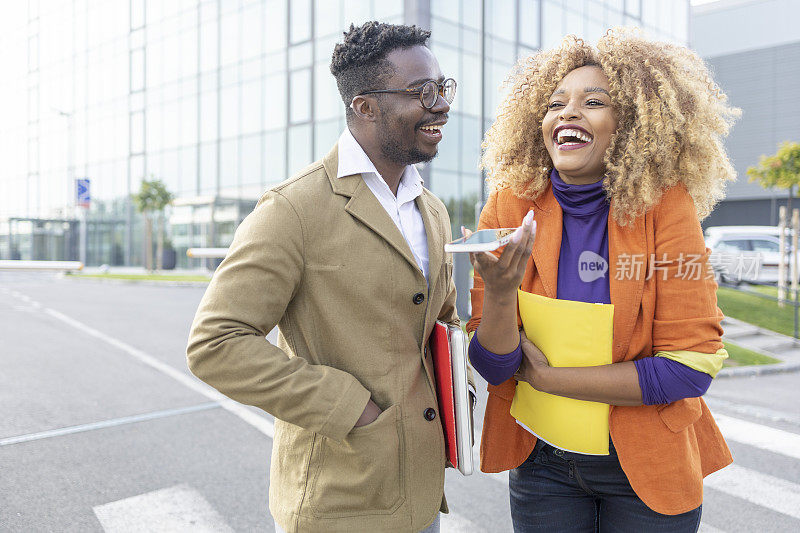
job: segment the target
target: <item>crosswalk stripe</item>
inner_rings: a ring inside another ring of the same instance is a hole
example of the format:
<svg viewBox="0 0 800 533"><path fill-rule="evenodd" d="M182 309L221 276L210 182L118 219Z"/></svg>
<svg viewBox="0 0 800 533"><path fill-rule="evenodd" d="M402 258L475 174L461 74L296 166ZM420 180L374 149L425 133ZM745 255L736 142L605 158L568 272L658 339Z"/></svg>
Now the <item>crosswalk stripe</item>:
<svg viewBox="0 0 800 533"><path fill-rule="evenodd" d="M153 356L131 346L124 342L103 333L81 322L50 308L43 308L44 313L63 322L88 335L101 340L117 348L150 367L180 383L190 389L220 404L222 408L232 413L270 438L274 438L274 424L266 417L256 414L245 406L230 399L209 386L161 361Z"/></svg>
<svg viewBox="0 0 800 533"><path fill-rule="evenodd" d="M800 520L800 485L772 476L733 464L706 477L705 486L745 500L755 504Z"/></svg>
<svg viewBox="0 0 800 533"><path fill-rule="evenodd" d="M462 516L451 511L449 514L440 514L440 529L442 533L472 533L483 530L478 525Z"/></svg>
<svg viewBox="0 0 800 533"><path fill-rule="evenodd" d="M205 499L200 493L185 485L179 485L93 507L93 511L106 533L170 532L175 533L233 533L233 529L229 526L222 517Z"/></svg>
<svg viewBox="0 0 800 533"><path fill-rule="evenodd" d="M796 459L800 459L800 435L786 431L720 414L714 414L714 418L726 439L763 449L774 453L778 453Z"/></svg>

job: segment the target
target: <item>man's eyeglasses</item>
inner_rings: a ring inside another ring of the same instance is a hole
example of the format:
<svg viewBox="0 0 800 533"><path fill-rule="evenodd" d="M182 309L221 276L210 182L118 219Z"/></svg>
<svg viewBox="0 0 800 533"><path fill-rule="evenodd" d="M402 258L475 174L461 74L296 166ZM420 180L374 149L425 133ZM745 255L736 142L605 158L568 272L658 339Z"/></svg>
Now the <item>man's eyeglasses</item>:
<svg viewBox="0 0 800 533"><path fill-rule="evenodd" d="M421 103L425 109L429 109L433 108L437 101L439 95L449 104L453 102L455 96L457 83L454 79L449 78L438 84L435 80L428 80L419 87L394 90L389 89L379 90L371 90L360 93L359 96L363 95L379 93L388 93L411 94L418 95Z"/></svg>

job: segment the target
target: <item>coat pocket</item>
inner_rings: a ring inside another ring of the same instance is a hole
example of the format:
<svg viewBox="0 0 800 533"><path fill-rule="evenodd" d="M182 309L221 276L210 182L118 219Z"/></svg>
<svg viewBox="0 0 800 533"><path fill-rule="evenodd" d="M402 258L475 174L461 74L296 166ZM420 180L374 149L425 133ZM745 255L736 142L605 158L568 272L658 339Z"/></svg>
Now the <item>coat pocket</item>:
<svg viewBox="0 0 800 533"><path fill-rule="evenodd" d="M669 404L659 410L658 412L663 422L672 432L677 433L685 429L699 419L702 414L702 410L699 398L685 398Z"/></svg>
<svg viewBox="0 0 800 533"><path fill-rule="evenodd" d="M399 405L394 405L385 410L375 421L365 426L355 428L340 442L323 436L312 458L312 475L308 504L312 513L319 518L329 518L376 514L390 514L396 511L404 501L404 449Z"/></svg>

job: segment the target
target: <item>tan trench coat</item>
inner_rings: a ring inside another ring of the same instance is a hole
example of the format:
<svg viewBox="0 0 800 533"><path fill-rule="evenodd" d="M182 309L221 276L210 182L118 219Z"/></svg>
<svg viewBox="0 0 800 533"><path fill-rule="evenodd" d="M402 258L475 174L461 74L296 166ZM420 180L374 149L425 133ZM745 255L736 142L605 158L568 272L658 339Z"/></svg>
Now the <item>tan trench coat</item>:
<svg viewBox="0 0 800 533"><path fill-rule="evenodd" d="M436 320L458 323L451 257L445 256L442 245L452 237L446 207L426 189L416 201L427 229L430 289L403 236L358 174L337 179L338 153L337 146L323 159L265 193L254 210L239 226L227 256L218 268L202 300L192 326L187 353L189 367L196 376L237 401L264 409L276 418L270 473L269 507L276 520L286 531L420 531L429 524L440 509L446 510L443 494L445 461L443 435L433 386L432 367L424 346ZM384 411L372 424L353 429L370 396ZM277 323L280 333L277 348L264 340L266 335ZM436 408L435 420L427 420L425 412Z"/></svg>

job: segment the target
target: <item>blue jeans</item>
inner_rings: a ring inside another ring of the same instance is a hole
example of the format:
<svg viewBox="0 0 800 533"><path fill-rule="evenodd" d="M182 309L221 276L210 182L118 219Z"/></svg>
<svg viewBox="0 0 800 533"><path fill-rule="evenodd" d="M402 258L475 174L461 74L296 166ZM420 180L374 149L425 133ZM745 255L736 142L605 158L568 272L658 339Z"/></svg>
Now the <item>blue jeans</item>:
<svg viewBox="0 0 800 533"><path fill-rule="evenodd" d="M680 515L664 515L651 510L634 492L620 465L612 444L609 456L592 456L568 452L552 447L540 439L531 455L523 464L510 472L509 479L511 514L515 533L544 532L649 532L697 532L700 523L702 506Z"/></svg>

